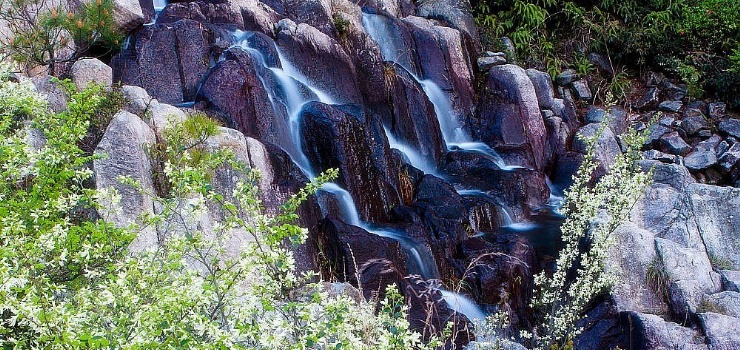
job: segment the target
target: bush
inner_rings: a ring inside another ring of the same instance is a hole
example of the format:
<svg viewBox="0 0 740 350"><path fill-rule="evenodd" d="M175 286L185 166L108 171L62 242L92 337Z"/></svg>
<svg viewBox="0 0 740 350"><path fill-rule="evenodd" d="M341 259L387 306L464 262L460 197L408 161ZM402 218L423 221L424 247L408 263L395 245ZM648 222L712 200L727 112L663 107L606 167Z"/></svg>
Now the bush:
<svg viewBox="0 0 740 350"><path fill-rule="evenodd" d="M51 74L55 75L60 73L59 69L63 64L73 62L89 53L92 48L101 48L106 53L116 49L123 38L113 27L112 0L83 1L76 10L68 8L70 2L64 1L57 3L40 0L0 0L0 20L8 24L9 34L0 37L0 53L31 69L37 66L48 66Z"/></svg>
<svg viewBox="0 0 740 350"><path fill-rule="evenodd" d="M575 67L579 65L569 58L593 51L607 53L618 62L638 68L650 67L663 70L688 84L694 97L699 97L706 91L716 95L739 107L740 75L735 51L740 50L740 2L733 0L631 0L624 1L604 0L569 1L565 0L481 0L473 2L478 23L485 28L481 31L495 37L508 36L515 42L521 61L555 73L566 66Z"/></svg>
<svg viewBox="0 0 740 350"><path fill-rule="evenodd" d="M322 283L310 283L311 275L296 275L292 247L305 241L306 230L294 225L297 206L323 182L337 175L333 170L291 198L277 216L266 215L260 205L256 183L257 174L236 160L233 154L225 149L211 150L206 140L221 131L215 123L198 115L165 130L163 167L169 186L169 197L161 198L146 192L157 203L158 213L142 218L144 226L119 229L93 214L106 212L106 205L117 198L115 191L96 191L82 186L92 173L85 165L91 159L77 144L88 132L90 121L104 99L93 87L71 95L68 111L53 116L29 84L0 81L0 160L2 176L0 183L0 345L4 348L75 349L79 348L330 349L416 349L436 346L440 343L422 344L420 335L410 330L406 315L407 308L397 292L388 289L387 298L378 305L346 295L331 295ZM133 238L147 228L156 227L161 244L140 253L129 253L126 248ZM240 178L232 193L217 193L210 179L218 168ZM31 130L38 130L45 138L43 142L28 142ZM244 249L234 254L232 237L239 237ZM215 212L211 229L205 229L203 218ZM138 186L133 180L121 178L122 183ZM91 215L74 216L83 208Z"/></svg>

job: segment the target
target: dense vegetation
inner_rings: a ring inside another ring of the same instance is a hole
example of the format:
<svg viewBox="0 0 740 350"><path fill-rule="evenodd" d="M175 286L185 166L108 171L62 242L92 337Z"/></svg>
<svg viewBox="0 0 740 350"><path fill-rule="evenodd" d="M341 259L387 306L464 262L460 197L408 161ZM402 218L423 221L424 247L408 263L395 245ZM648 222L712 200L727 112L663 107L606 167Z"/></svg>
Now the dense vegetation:
<svg viewBox="0 0 740 350"><path fill-rule="evenodd" d="M497 38L508 35L516 46L518 58L523 62L546 69L554 75L567 67L573 67L584 73L592 70L585 56L591 52L606 53L616 71L609 78L608 84L616 84L627 76L619 74L624 66L634 69L633 76L646 69L660 70L688 85L690 94L695 98L716 96L735 106L740 106L740 2L733 0L574 0L472 0L484 41L490 47L497 45Z"/></svg>

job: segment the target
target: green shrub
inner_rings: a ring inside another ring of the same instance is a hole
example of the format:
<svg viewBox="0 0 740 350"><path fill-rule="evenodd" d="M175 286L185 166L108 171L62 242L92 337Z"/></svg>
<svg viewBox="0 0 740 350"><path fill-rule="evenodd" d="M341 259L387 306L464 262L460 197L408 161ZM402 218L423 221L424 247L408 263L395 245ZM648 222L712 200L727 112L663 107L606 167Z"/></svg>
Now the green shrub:
<svg viewBox="0 0 740 350"><path fill-rule="evenodd" d="M11 58L29 69L39 66L48 66L51 74L58 74L60 65L72 62L89 53L92 48L99 47L105 52L117 49L123 37L113 28L112 0L83 1L74 12L68 8L69 3L65 1L53 4L43 0L0 0L0 19L8 25L9 33L0 38L0 53Z"/></svg>

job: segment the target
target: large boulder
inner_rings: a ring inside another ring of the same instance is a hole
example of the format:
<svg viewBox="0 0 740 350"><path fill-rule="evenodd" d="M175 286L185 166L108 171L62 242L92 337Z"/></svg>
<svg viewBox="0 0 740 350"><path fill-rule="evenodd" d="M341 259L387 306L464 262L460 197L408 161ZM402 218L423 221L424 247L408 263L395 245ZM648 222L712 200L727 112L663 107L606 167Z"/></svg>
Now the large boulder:
<svg viewBox="0 0 740 350"><path fill-rule="evenodd" d="M527 162L514 164L539 170L544 169L549 158L546 136L547 132L540 111L536 92L531 81L523 69L514 65L504 65L494 67L490 70L487 81L479 102L477 115L469 120L469 126L474 137L484 142L503 153L513 153L518 155Z"/></svg>
<svg viewBox="0 0 740 350"><path fill-rule="evenodd" d="M439 20L448 26L456 29L463 33L473 43L475 50L471 52L475 58L477 52L481 50L481 46L475 19L472 14L472 9L469 0L421 0L416 3L416 15L422 17Z"/></svg>
<svg viewBox="0 0 740 350"><path fill-rule="evenodd" d="M658 316L635 312L626 312L621 315L620 320L623 325L628 330L629 337L626 349L676 349L693 350L708 349L701 334L689 328L683 327L673 322L667 322Z"/></svg>
<svg viewBox="0 0 740 350"><path fill-rule="evenodd" d="M736 188L697 184L691 184L687 190L688 209L685 214L695 222L698 231L709 255L716 259L727 262L736 269L740 268L740 239L737 238L740 231L740 195L740 189Z"/></svg>
<svg viewBox="0 0 740 350"><path fill-rule="evenodd" d="M183 18L173 23L159 23L144 27L133 35L112 62L114 69L113 79L127 85L141 86L160 102L172 104L193 101L201 81L210 68L211 56L211 46L216 42L216 34L203 23Z"/></svg>
<svg viewBox="0 0 740 350"><path fill-rule="evenodd" d="M88 59L80 59L74 63L70 71L71 80L78 89L82 90L87 87L91 82L106 87L111 87L113 80L113 73L112 68L96 58L90 58Z"/></svg>
<svg viewBox="0 0 740 350"><path fill-rule="evenodd" d="M287 111L282 104L270 102L273 97L263 82L273 81L272 76L268 76L270 71L264 67L249 53L239 48L228 49L223 55L223 59L205 77L197 97L197 101L204 101L209 109L217 112L217 116L225 122L227 126L234 128L242 132L247 136L279 145L292 154L296 154L294 145L291 139Z"/></svg>
<svg viewBox="0 0 740 350"><path fill-rule="evenodd" d="M397 191L398 186L391 183L398 180L398 175L392 166L391 153L385 140L385 135L373 135L374 129L365 126L360 118L337 107L317 102L309 102L301 111L299 118L303 151L310 162L314 174L333 168L339 169L339 177L336 182L352 194L362 220L377 222L388 221L388 210L401 202ZM375 139L378 143L368 142Z"/></svg>
<svg viewBox="0 0 740 350"><path fill-rule="evenodd" d="M438 121L437 122L434 106L429 100L420 84L403 68L395 63L389 66L393 73L388 75L388 95L392 109L392 117L385 123L388 130L400 143L411 147L426 160L431 160L434 165L438 164L446 149Z"/></svg>
<svg viewBox="0 0 740 350"><path fill-rule="evenodd" d="M154 213L154 206L151 194L156 193L152 179L152 166L147 151L156 141L155 135L148 125L137 116L127 112L119 112L113 118L95 151L101 157L94 160L93 165L97 190L116 191L121 198L117 203L106 197L101 197L100 202L102 217L120 227L140 223L140 216ZM135 252L158 246L158 237L156 232L150 225L142 228L137 238L131 243L130 250ZM138 182L140 189L133 186L122 184L119 180L119 176L126 176Z"/></svg>
<svg viewBox="0 0 740 350"><path fill-rule="evenodd" d="M737 331L737 326L740 322L739 318L728 316L710 312L699 314L699 322L707 338L710 349L725 350L740 348L740 332Z"/></svg>
<svg viewBox="0 0 740 350"><path fill-rule="evenodd" d="M333 1L329 0L283 0L283 4L289 17L297 23L304 23L314 28L327 35L331 36L335 33L335 28L333 20L332 11Z"/></svg>
<svg viewBox="0 0 740 350"><path fill-rule="evenodd" d="M234 26L242 29L244 20L240 11L239 2L216 2L192 1L190 2L177 2L170 4L164 8L158 16L157 23L163 24L176 22L182 19L188 19L197 21L203 23Z"/></svg>
<svg viewBox="0 0 740 350"><path fill-rule="evenodd" d="M465 44L464 38L458 30L451 28L437 25L435 21L413 16L409 16L402 20L411 32L414 44L405 48L411 47L420 70L419 76L423 79L432 81L447 95L456 114L460 116L467 116L473 112L475 98L472 84L474 76L471 54Z"/></svg>
<svg viewBox="0 0 740 350"><path fill-rule="evenodd" d="M137 27L145 23L146 19L141 6L139 0L115 0L113 3L113 23L116 30L122 34L126 34Z"/></svg>
<svg viewBox="0 0 740 350"><path fill-rule="evenodd" d="M276 43L287 61L282 63L294 67L309 79L316 87L325 92L337 103L346 103L361 104L363 100L357 82L357 72L351 57L345 52L343 48L336 40L305 23L297 24L290 20L286 19L280 21L277 26Z"/></svg>

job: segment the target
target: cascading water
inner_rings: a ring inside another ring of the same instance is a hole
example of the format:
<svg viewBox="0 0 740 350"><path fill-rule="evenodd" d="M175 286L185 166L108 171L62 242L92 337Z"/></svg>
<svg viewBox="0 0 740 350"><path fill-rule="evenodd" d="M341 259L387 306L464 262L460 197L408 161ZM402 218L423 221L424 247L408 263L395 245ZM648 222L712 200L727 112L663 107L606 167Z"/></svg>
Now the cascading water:
<svg viewBox="0 0 740 350"><path fill-rule="evenodd" d="M491 159L502 169L511 169L495 151L488 146L480 142L474 142L461 126L448 97L434 81L420 79L411 68L411 63L407 53L408 49L399 47L400 41L392 30L386 25L383 16L363 13L362 22L366 32L378 43L384 60L396 63L408 72L420 85L432 104L439 123L443 138L448 148L456 148L483 153ZM474 302L462 295L443 289L439 289L448 305L454 310L467 316L470 320L477 319L482 320L486 316ZM413 166L427 173L435 174L427 169L435 169L429 166L429 161L421 158L416 151L411 150L395 140L391 133L386 130L389 140L393 140L391 146L406 154Z"/></svg>
<svg viewBox="0 0 740 350"><path fill-rule="evenodd" d="M385 132L389 142L389 147L396 149L405 155L409 162L409 164L427 174L438 176L436 172L436 167L427 159L417 152L414 148L403 143L397 140L389 130L385 127Z"/></svg>
<svg viewBox="0 0 740 350"><path fill-rule="evenodd" d="M167 0L153 0L153 6L156 13L157 11L157 13L164 9L168 3Z"/></svg>
<svg viewBox="0 0 740 350"><path fill-rule="evenodd" d="M429 100L433 105L445 143L449 149L461 149L481 153L492 159L501 169L511 170L519 167L507 165L496 151L484 143L474 141L463 128L459 121L459 117L452 106L448 96L434 81L421 79L414 73L407 55L408 48L403 48L399 46L400 41L388 25L384 16L373 14L363 13L362 22L366 31L379 46L384 60L396 63L404 69L419 83Z"/></svg>
<svg viewBox="0 0 740 350"><path fill-rule="evenodd" d="M232 34L236 40L236 46L248 52L261 67L257 71L260 79L268 94L273 107L277 112L278 102L285 108L289 117L289 125L291 136L291 145L281 145L284 149L309 179L314 179L315 175L308 159L301 149L301 139L298 119L303 106L312 101L317 101L327 104L334 104L334 100L327 94L310 84L309 79L299 72L281 52L279 48L275 47L281 68L271 67L266 63L265 56L256 48L251 46L249 38L252 33L240 31L236 31ZM406 251L412 264L408 267L411 273L419 274L425 279L439 279L439 273L431 252L428 247L419 244L402 232L384 229L380 229L361 221L355 203L349 192L334 183L327 183L323 185L322 190L333 195L339 203L340 215L347 224L360 227L371 233L398 241ZM261 74L270 74L278 84L274 87L266 84L267 79ZM327 208L322 208L326 216ZM413 150L407 148L411 155Z"/></svg>

